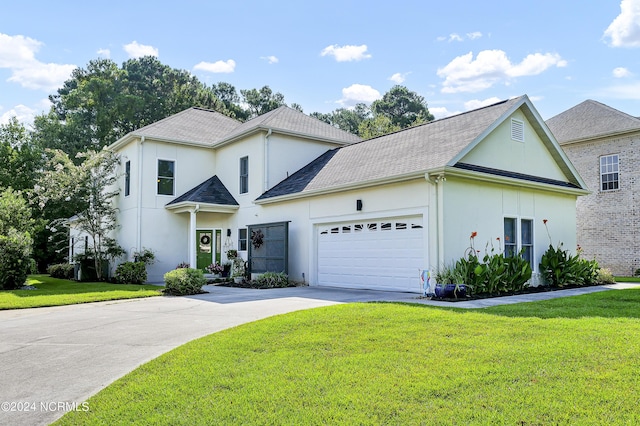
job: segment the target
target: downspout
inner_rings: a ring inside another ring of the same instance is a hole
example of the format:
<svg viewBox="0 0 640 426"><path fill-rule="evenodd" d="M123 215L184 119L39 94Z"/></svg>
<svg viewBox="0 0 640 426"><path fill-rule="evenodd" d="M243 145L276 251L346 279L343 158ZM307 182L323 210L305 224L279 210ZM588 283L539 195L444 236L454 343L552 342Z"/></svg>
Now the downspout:
<svg viewBox="0 0 640 426"><path fill-rule="evenodd" d="M141 242L142 232L141 228L142 220L142 190L143 162L142 158L143 148L143 144L145 141L145 136L141 136L138 146L138 168L137 191L137 219L136 217L137 224L136 245L136 249L139 253L142 249Z"/></svg>
<svg viewBox="0 0 640 426"><path fill-rule="evenodd" d="M266 192L269 188L269 183L268 174L269 170L268 166L269 158L269 138L272 134L272 130L273 129L269 128L265 136L264 141L264 156L263 154L264 162L264 170L263 191L261 192Z"/></svg>

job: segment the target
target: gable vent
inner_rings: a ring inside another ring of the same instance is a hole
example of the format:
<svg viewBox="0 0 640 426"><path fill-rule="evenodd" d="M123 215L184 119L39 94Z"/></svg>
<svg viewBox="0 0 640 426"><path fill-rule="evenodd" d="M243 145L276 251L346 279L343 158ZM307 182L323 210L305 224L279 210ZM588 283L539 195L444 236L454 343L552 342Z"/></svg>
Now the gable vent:
<svg viewBox="0 0 640 426"><path fill-rule="evenodd" d="M520 121L521 120L512 119L511 122L511 136L512 140L520 142L524 142L524 122Z"/></svg>

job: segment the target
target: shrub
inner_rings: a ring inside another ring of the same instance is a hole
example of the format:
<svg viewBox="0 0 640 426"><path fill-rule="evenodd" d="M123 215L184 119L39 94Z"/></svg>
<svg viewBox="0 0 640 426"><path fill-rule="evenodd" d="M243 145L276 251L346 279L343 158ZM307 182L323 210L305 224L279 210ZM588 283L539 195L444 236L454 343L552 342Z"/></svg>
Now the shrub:
<svg viewBox="0 0 640 426"><path fill-rule="evenodd" d="M74 279L74 269L75 269L74 265L67 263L61 263L59 264L55 264L51 265L47 268L47 272L50 276L54 278L65 279Z"/></svg>
<svg viewBox="0 0 640 426"><path fill-rule="evenodd" d="M190 295L202 293L202 286L206 284L206 280L202 271L197 269L189 268L180 268L168 272L164 275L165 287L165 293L178 296L183 295Z"/></svg>
<svg viewBox="0 0 640 426"><path fill-rule="evenodd" d="M144 248L141 251L137 251L133 253L134 261L137 262L141 262L146 265L150 265L154 263L155 261L155 254L152 249Z"/></svg>
<svg viewBox="0 0 640 426"><path fill-rule="evenodd" d="M610 269L606 268L600 268L598 271L597 279L597 283L602 284L611 284L615 283L615 279Z"/></svg>
<svg viewBox="0 0 640 426"><path fill-rule="evenodd" d="M288 278L288 275L284 273L266 272L254 280L253 279L251 287L256 288L264 289L271 288L281 288L290 286Z"/></svg>
<svg viewBox="0 0 640 426"><path fill-rule="evenodd" d="M7 235L0 235L0 288L7 290L17 289L23 286L31 267L31 250L32 240L28 232L20 232L13 228L9 228Z"/></svg>
<svg viewBox="0 0 640 426"><path fill-rule="evenodd" d="M139 261L137 262L125 262L119 265L116 269L114 278L117 283L126 284L124 283L135 284L143 284L147 279L146 263L143 261Z"/></svg>
<svg viewBox="0 0 640 426"><path fill-rule="evenodd" d="M591 260L581 259L579 253L573 256L566 250L562 250L562 243L555 249L551 244L541 258L540 269L542 274L548 284L553 287L563 287L570 284L579 285L591 285L597 283L599 267L597 261Z"/></svg>

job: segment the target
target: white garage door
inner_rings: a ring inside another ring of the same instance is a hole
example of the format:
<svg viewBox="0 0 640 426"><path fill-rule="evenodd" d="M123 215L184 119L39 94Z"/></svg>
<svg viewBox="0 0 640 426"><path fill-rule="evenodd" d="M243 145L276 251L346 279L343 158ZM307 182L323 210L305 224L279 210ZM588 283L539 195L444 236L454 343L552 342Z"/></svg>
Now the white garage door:
<svg viewBox="0 0 640 426"><path fill-rule="evenodd" d="M357 222L325 224L318 227L318 252L318 284L328 286L417 292L421 291L419 278L420 270L425 268L424 230L421 217L408 217L406 218L391 218Z"/></svg>

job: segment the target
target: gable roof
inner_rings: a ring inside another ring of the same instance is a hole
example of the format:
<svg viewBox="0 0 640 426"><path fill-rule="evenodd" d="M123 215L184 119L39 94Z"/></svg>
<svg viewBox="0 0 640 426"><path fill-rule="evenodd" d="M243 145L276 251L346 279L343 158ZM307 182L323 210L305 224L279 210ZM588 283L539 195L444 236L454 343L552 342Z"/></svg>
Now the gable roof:
<svg viewBox="0 0 640 426"><path fill-rule="evenodd" d="M218 205L239 206L239 205L232 195L216 175L214 176L183 194L165 205L170 206L185 203L197 203Z"/></svg>
<svg viewBox="0 0 640 426"><path fill-rule="evenodd" d="M227 143L251 133L270 130L274 132L325 141L342 145L362 141L360 137L340 129L286 106L282 106L278 108L243 123L225 136L216 145Z"/></svg>
<svg viewBox="0 0 640 426"><path fill-rule="evenodd" d="M524 111L552 155L572 182L574 188L587 188L562 150L549 132L527 96L525 95L454 116L426 123L383 136L332 150L332 154L323 155L263 194L256 200L263 200L284 196L311 194L330 190L395 180L412 179L437 170L442 170L446 167L453 168L463 156L476 146L483 138L519 108L525 106Z"/></svg>
<svg viewBox="0 0 640 426"><path fill-rule="evenodd" d="M593 100L587 100L547 120L546 123L558 141L562 144L634 131L640 131L640 119Z"/></svg>
<svg viewBox="0 0 640 426"><path fill-rule="evenodd" d="M109 149L117 149L136 137L142 137L171 142L185 143L206 146L211 146L243 123L215 111L196 107L192 107L131 132L112 144Z"/></svg>

